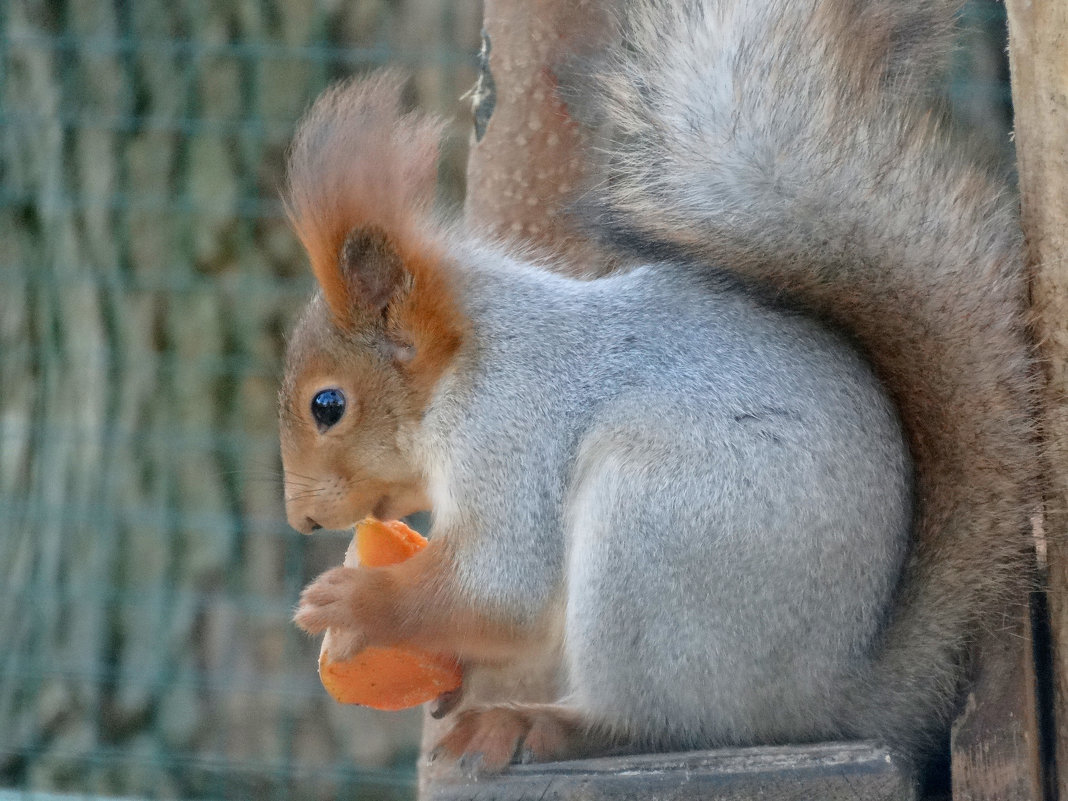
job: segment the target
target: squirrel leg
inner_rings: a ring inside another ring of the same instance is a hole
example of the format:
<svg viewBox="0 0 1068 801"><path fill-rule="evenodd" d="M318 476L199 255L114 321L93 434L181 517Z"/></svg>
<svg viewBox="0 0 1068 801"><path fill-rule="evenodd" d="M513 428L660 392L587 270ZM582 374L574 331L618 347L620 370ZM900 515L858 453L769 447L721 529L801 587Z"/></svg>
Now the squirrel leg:
<svg viewBox="0 0 1068 801"><path fill-rule="evenodd" d="M323 573L302 591L294 621L309 634L321 634L329 628L338 632L338 645L343 649L332 655L342 662L367 645L383 646L414 645L428 650L452 653L462 660L493 661L508 659L528 645L530 633L520 626L484 613L465 600L457 587L453 560L446 538L439 538L408 560L388 567L337 567Z"/></svg>

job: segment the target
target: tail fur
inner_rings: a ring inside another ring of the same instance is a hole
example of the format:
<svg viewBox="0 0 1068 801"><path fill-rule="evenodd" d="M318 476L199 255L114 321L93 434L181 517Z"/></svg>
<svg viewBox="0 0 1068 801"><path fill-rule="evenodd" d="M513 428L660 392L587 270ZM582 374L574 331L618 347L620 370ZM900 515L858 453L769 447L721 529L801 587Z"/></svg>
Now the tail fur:
<svg viewBox="0 0 1068 801"><path fill-rule="evenodd" d="M844 735L876 736L909 753L927 744L948 720L963 677L968 649L981 627L999 625L1008 601L1025 598L1028 520L1033 512L1036 462L1022 248L1014 202L1005 188L953 151L925 96L940 68L953 31L953 7L939 0L646 0L636 4L623 24L625 44L594 69L579 97L596 107L615 140L607 152L607 179L587 200L585 213L595 233L632 254L700 259L824 316L856 337L899 403L917 467L915 543L873 671L857 680L839 715Z"/></svg>

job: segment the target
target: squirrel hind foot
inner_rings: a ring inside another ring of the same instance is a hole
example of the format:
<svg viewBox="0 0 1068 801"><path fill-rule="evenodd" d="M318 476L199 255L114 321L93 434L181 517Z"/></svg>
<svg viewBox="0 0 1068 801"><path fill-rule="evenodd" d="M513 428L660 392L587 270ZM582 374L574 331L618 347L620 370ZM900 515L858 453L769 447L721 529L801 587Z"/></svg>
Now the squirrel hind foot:
<svg viewBox="0 0 1068 801"><path fill-rule="evenodd" d="M431 762L442 758L455 759L459 772L469 779L500 773L510 764L542 762L573 757L587 725L580 713L566 706L548 704L544 705L514 705L477 707L460 713L455 724L430 753Z"/></svg>

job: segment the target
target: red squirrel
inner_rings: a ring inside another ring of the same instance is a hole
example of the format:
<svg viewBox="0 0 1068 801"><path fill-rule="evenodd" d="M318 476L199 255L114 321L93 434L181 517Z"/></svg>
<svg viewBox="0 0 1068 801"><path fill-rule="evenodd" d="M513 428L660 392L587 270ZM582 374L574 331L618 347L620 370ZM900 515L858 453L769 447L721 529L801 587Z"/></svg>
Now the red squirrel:
<svg viewBox="0 0 1068 801"><path fill-rule="evenodd" d="M557 659L562 694L556 703L460 708L438 751L476 773L500 770L511 761L570 757L608 744L673 749L866 737L918 758L938 740L960 697L970 643L1020 588L1035 465L1024 272L1015 206L1003 185L954 150L924 95L950 46L953 4L912 0L643 0L627 6L619 46L591 60L572 97L611 135L602 179L579 203L588 231L640 264L591 281L566 278L432 210L440 122L400 108L401 80L389 72L333 87L311 108L292 145L286 203L319 285L289 342L280 406L287 514L298 531L349 527L368 513L387 518L432 510L431 544L414 558L389 568L335 568L304 590L295 621L308 632L341 631L350 649L403 642L454 654L469 666Z"/></svg>

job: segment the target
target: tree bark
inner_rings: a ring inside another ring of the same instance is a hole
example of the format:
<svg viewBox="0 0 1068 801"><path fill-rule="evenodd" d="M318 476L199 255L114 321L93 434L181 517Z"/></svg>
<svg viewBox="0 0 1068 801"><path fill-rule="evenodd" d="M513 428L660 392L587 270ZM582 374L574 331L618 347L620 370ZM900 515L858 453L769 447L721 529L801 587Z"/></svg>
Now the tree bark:
<svg viewBox="0 0 1068 801"><path fill-rule="evenodd" d="M609 272L613 263L581 234L568 214L569 205L591 178L596 162L590 151L597 135L571 119L566 103L558 96L558 72L577 56L601 50L613 34L610 13L614 4L600 0L546 0L535 4L518 0L486 0L484 15L482 76L474 94L476 130L468 161L468 189L465 211L467 219L500 238L533 246L546 255L565 259L572 269L587 275Z"/></svg>

